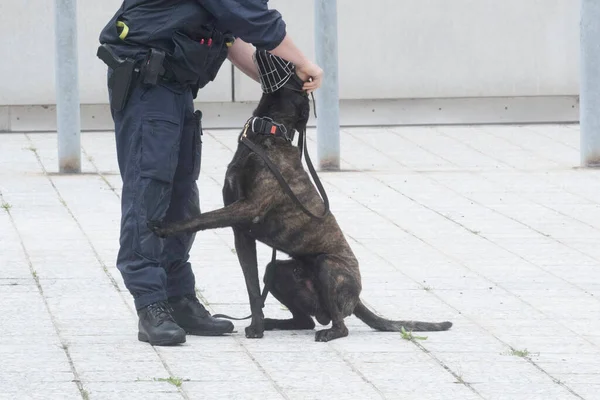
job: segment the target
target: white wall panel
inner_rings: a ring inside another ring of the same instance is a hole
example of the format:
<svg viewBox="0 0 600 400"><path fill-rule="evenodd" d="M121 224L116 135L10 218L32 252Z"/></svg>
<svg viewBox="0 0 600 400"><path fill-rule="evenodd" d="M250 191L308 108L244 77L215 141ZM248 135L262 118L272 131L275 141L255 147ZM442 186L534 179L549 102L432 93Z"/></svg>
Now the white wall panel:
<svg viewBox="0 0 600 400"><path fill-rule="evenodd" d="M368 1L338 0L339 29L340 96L344 99L436 98L494 96L575 95L578 91L579 11L577 0L372 0ZM291 2L279 0L270 3L281 11L289 25L291 34L302 48L312 55L313 43L313 1ZM247 79L236 76L236 98L242 100L256 99L260 93Z"/></svg>

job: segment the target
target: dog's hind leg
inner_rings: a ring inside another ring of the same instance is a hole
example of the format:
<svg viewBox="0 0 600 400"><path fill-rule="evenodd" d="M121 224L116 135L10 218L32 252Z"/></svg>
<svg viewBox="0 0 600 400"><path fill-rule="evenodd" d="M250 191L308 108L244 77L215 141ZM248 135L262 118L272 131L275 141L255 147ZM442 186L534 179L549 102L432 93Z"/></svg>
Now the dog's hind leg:
<svg viewBox="0 0 600 400"><path fill-rule="evenodd" d="M275 290L271 290L271 292L275 298L281 302L292 314L293 318L289 319L278 319L264 318L264 324L265 330L311 330L315 328L315 323L309 314L307 314L302 311Z"/></svg>
<svg viewBox="0 0 600 400"><path fill-rule="evenodd" d="M191 233L203 230L229 227L238 224L250 223L264 214L264 210L260 210L256 205L250 202L242 201L238 201L219 209L200 214L194 217L184 220L167 223L164 224L158 221L150 221L148 224L149 228L157 235L161 237L165 237L182 232Z"/></svg>
<svg viewBox="0 0 600 400"><path fill-rule="evenodd" d="M252 318L251 323L245 330L245 334L247 338L262 338L264 333L264 322L263 305L261 295L258 272L257 263L256 240L239 229L233 228L236 252L243 271L249 298Z"/></svg>
<svg viewBox="0 0 600 400"><path fill-rule="evenodd" d="M319 280L321 295L332 321L332 327L328 329L324 329L316 332L315 340L319 342L325 342L344 337L348 335L348 330L343 319L352 314L359 299L360 289L360 284L353 278L352 274L346 272L346 265L333 258L325 256L319 262Z"/></svg>
<svg viewBox="0 0 600 400"><path fill-rule="evenodd" d="M315 328L315 323L309 315L305 314L297 314L299 315L294 315L292 319L278 319L264 318L264 326L266 331L275 330L311 330Z"/></svg>
<svg viewBox="0 0 600 400"><path fill-rule="evenodd" d="M312 282L308 283L308 276L306 276L306 266L299 260L291 259L289 260L278 260L267 265L264 281L265 285L269 285L269 292L292 313L293 318L289 319L274 319L266 318L264 321L265 330L311 330L316 326L310 315L318 305L318 295L314 290L314 286Z"/></svg>
<svg viewBox="0 0 600 400"><path fill-rule="evenodd" d="M286 294L279 292L276 286L273 286L270 291L272 295L292 313L293 318L289 319L278 319L264 318L264 324L265 330L311 330L315 328L315 323L309 314L305 313L293 303L293 299L286 296Z"/></svg>

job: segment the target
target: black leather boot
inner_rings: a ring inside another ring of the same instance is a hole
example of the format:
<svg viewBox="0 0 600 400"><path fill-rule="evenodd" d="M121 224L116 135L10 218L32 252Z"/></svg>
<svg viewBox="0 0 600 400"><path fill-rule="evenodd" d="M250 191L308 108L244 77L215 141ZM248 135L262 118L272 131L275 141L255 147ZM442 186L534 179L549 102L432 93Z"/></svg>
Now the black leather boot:
<svg viewBox="0 0 600 400"><path fill-rule="evenodd" d="M210 314L198 300L195 295L187 295L182 297L175 297L169 298L169 303L172 309L172 315L177 324L185 330L189 334L204 336L216 336L233 332L234 326L231 321L213 318Z"/></svg>
<svg viewBox="0 0 600 400"><path fill-rule="evenodd" d="M139 321L138 328L139 326L138 338L140 341L150 343L151 345L164 346L174 345L178 344L185 343L186 339L186 334L184 330L176 324L170 312L169 302L163 301L155 303L151 304L144 308L138 311Z"/></svg>

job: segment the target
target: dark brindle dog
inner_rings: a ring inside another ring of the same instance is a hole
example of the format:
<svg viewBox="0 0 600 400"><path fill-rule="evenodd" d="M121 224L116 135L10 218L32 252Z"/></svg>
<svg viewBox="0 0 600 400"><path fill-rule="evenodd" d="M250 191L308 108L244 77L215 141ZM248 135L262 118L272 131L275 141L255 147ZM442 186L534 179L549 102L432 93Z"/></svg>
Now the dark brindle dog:
<svg viewBox="0 0 600 400"><path fill-rule="evenodd" d="M261 156L243 142L248 141L261 149L281 173L299 200L314 214L322 215L326 209L301 162L302 149L293 145L287 133L300 132L301 138L305 131L310 109L308 96L302 90L302 81L294 74L287 85L272 93L264 94L252 116L270 118L274 123L261 118L247 122L232 160L227 169L223 190L224 208L204 213L191 219L164 225L152 221L150 225L156 234L163 237L184 231L188 232L232 226L239 261L243 270L250 301L252 321L245 331L248 338L261 338L264 330L283 329L313 329L315 324L310 316L315 316L320 324L326 325L332 322L332 328L316 331L316 341L324 342L349 335L343 319L353 313L370 327L382 331L400 331L402 327L408 331L446 331L452 326L451 322L434 323L414 321L391 321L375 315L360 301L361 283L359 265L334 216L330 212L323 218L311 217L298 206L284 190ZM265 319L258 276L256 246L257 240L289 255L292 259L273 262L268 265L265 277L270 277L269 292L291 311L293 318L285 320Z"/></svg>

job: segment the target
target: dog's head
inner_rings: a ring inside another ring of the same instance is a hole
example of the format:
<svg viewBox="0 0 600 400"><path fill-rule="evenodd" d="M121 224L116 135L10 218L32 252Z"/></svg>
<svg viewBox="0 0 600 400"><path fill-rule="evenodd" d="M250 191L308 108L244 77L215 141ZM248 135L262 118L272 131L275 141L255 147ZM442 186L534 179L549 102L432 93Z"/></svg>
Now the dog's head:
<svg viewBox="0 0 600 400"><path fill-rule="evenodd" d="M296 131L301 132L305 130L310 114L310 104L308 95L303 89L304 81L296 74L294 65L290 62L284 60L265 51L256 51L254 59L258 69L263 94L253 116L270 118L274 121L284 125L291 136Z"/></svg>

